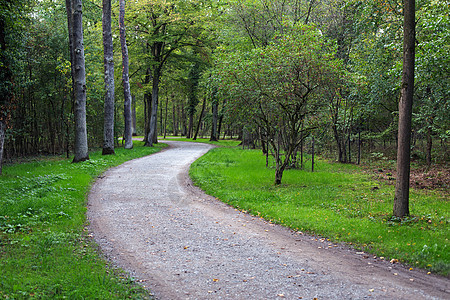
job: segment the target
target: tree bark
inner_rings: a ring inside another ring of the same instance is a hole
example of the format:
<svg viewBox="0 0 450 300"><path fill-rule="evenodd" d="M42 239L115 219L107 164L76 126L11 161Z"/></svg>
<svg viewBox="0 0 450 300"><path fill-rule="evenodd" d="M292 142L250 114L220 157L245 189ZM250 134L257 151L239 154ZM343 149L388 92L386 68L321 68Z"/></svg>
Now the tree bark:
<svg viewBox="0 0 450 300"><path fill-rule="evenodd" d="M172 110L172 124L173 134L174 136L178 136L178 125L176 117L176 106L173 101ZM171 100L174 101L174 99Z"/></svg>
<svg viewBox="0 0 450 300"><path fill-rule="evenodd" d="M125 142L124 149L133 149L132 134L132 126L131 101L131 96L129 80L129 70L128 51L126 43L125 27L124 23L125 9L125 0L119 0L119 18L120 38L122 53L122 77L124 92L124 138Z"/></svg>
<svg viewBox="0 0 450 300"><path fill-rule="evenodd" d="M6 25L4 20L0 15L0 77L3 86L1 90L0 103L0 175L2 174L2 170L4 150L6 131L6 126L9 112L8 112L12 99L13 95L11 90L12 86L12 79L13 75L10 67L8 59L6 55L7 45L6 31L5 27Z"/></svg>
<svg viewBox="0 0 450 300"><path fill-rule="evenodd" d="M191 138L193 129L193 116L194 118L193 114L189 113L189 118L188 127L186 135L186 138Z"/></svg>
<svg viewBox="0 0 450 300"><path fill-rule="evenodd" d="M219 106L217 99L213 99L212 106L212 119L211 134L210 141L218 141L218 104Z"/></svg>
<svg viewBox="0 0 450 300"><path fill-rule="evenodd" d="M401 96L399 104L398 146L397 157L397 176L396 181L393 214L398 217L403 217L409 215L409 192L410 170L410 155L411 133L412 106L413 102L414 84L415 43L415 0L404 0L404 7L403 50L403 64L402 85Z"/></svg>
<svg viewBox="0 0 450 300"><path fill-rule="evenodd" d="M159 89L159 82L161 74L161 70L159 66L155 67L153 75L152 92L152 101L151 114L150 119L148 140L146 146L153 146L154 143L157 143L157 119L158 111Z"/></svg>
<svg viewBox="0 0 450 300"><path fill-rule="evenodd" d="M427 166L430 167L432 163L432 143L433 145L432 138L432 124L428 124L427 133L427 141L426 154L426 158Z"/></svg>
<svg viewBox="0 0 450 300"><path fill-rule="evenodd" d="M114 73L113 44L111 28L111 0L103 0L103 15L102 19L103 37L104 59L105 81L105 86L104 115L104 138L102 154L104 155L115 154L114 145L114 110L115 94Z"/></svg>
<svg viewBox="0 0 450 300"><path fill-rule="evenodd" d="M151 94L146 91L144 94L144 109L145 119L144 138L144 142L146 146L148 143L148 138L150 130L150 125L151 105L152 98ZM151 69L147 68L144 82L146 86L149 82L150 84L151 74Z"/></svg>
<svg viewBox="0 0 450 300"><path fill-rule="evenodd" d="M6 130L6 124L4 120L2 119L0 119L0 175L2 175L3 157L4 149L4 145Z"/></svg>
<svg viewBox="0 0 450 300"><path fill-rule="evenodd" d="M136 96L134 95L132 95L132 128L132 136L136 136L137 135L136 128Z"/></svg>
<svg viewBox="0 0 450 300"><path fill-rule="evenodd" d="M206 105L206 96L203 101L202 108L199 118L197 127L194 135L193 140L196 140L200 129L202 120Z"/></svg>
<svg viewBox="0 0 450 300"><path fill-rule="evenodd" d="M86 117L86 87L85 66L85 62L83 38L82 17L82 0L68 0L71 4L72 38L73 44L72 51L73 78L74 100L74 113L75 129L74 152L73 163L84 161L89 159L87 136Z"/></svg>

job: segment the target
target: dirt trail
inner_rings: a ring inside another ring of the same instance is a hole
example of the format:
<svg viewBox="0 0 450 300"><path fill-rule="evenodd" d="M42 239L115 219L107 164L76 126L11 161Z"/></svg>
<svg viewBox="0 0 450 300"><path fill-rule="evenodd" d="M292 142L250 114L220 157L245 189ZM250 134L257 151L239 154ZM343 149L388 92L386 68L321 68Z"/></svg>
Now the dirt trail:
<svg viewBox="0 0 450 300"><path fill-rule="evenodd" d="M131 161L108 171L95 183L89 195L88 214L90 229L105 255L116 265L128 271L152 292L157 299L388 299L450 299L450 288L448 279L405 268L325 241L297 233L240 212L204 194L190 183L187 172L190 164L210 149L210 145L167 141L171 148L156 154Z"/></svg>

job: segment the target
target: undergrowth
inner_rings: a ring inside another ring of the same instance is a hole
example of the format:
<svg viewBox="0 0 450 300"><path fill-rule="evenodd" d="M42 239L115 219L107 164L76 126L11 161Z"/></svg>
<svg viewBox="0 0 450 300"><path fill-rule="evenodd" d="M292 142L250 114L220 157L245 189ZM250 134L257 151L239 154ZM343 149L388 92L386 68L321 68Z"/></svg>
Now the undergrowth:
<svg viewBox="0 0 450 300"><path fill-rule="evenodd" d="M120 271L108 266L106 262L100 258L85 228L86 195L93 180L105 170L131 159L148 155L160 150L165 145L159 144L153 148L143 147L143 142L134 142L132 151L117 147L115 155L102 156L100 152L90 153L90 160L74 164L69 160L61 158L40 159L30 162L3 166L4 175L0 179L0 298L15 299L41 298L101 299L150 298L149 294L131 278Z"/></svg>
<svg viewBox="0 0 450 300"><path fill-rule="evenodd" d="M303 170L293 169L285 171L282 186L273 186L274 170L265 166L265 159L259 150L244 150L228 148L215 148L191 165L190 175L195 183L208 193L241 210L293 229L323 236L335 241L350 244L354 247L387 259L396 259L413 267L423 268L448 277L450 268L449 215L447 194L434 191L411 191L410 207L411 217L400 219L392 216L394 186L384 182L376 181L356 165L332 163L322 160L316 161L314 174L310 171L311 167L308 161Z"/></svg>

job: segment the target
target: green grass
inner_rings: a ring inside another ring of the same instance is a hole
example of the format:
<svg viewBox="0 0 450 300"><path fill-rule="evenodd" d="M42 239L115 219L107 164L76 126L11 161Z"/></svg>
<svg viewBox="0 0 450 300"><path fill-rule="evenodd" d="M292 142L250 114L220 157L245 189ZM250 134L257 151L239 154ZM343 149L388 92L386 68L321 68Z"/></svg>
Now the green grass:
<svg viewBox="0 0 450 300"><path fill-rule="evenodd" d="M411 217L401 220L392 217L394 186L375 181L358 167L354 165L331 163L322 160L316 161L314 174L310 172L310 165L303 170L285 170L282 186L274 186L274 169L265 167L265 159L259 150L244 150L228 148L216 148L195 162L191 167L190 174L196 184L208 193L237 208L268 220L297 230L319 235L334 241L350 244L354 247L388 259L394 258L411 266L427 269L448 277L450 268L449 221L449 210L448 193L412 191L410 203Z"/></svg>
<svg viewBox="0 0 450 300"><path fill-rule="evenodd" d="M121 271L107 266L106 262L100 258L92 241L85 229L86 196L94 179L105 170L131 159L148 155L160 150L165 145L159 144L153 148L143 147L142 142L135 142L133 150L116 149L116 155L102 156L100 152L90 153L90 161L74 164L69 160L56 157L24 163L4 166L4 174L0 179L0 298L18 299L37 298L102 299L149 298L149 294Z"/></svg>
<svg viewBox="0 0 450 300"><path fill-rule="evenodd" d="M233 147L238 145L242 142L241 141L233 139L229 139L221 140L215 142L211 142L208 138L197 138L196 140L184 138L182 137L165 137L169 140L180 141L192 142L205 143L215 145L221 147ZM158 137L161 138L162 140L162 137Z"/></svg>

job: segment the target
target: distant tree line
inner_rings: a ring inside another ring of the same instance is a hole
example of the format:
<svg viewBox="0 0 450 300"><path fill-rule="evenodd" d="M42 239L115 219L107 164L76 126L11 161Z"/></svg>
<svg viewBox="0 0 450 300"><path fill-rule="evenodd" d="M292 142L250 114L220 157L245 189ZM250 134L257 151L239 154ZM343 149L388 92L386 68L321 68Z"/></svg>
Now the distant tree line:
<svg viewBox="0 0 450 300"><path fill-rule="evenodd" d="M363 1L266 1L128 1L119 27L120 1L93 0L82 2L82 25L85 67L87 145L91 148L103 147L105 154L113 153L113 146L122 145L119 136L129 140L129 133L142 135L148 147L158 142L157 136L177 135L190 138L207 137L213 140L230 137L243 139L248 146L260 146L267 155L272 154L276 165L281 169L298 166L298 156L314 138L316 151L331 156L343 163L360 161L361 155L393 157L397 150L398 116L402 74L403 8L401 3L375 0ZM2 92L0 132L4 132L3 159L45 154L74 154L77 137L76 132L77 108L75 100L70 51L70 17L64 4L50 0L7 0L1 9L0 28ZM416 39L414 102L412 113L411 155L428 163L447 163L449 158L450 108L450 54L449 5L444 1L426 0L416 4ZM122 56L127 46L129 94L124 93ZM108 11L111 11L109 37L104 35L108 30ZM126 33L126 41L122 39L121 27Z"/></svg>

